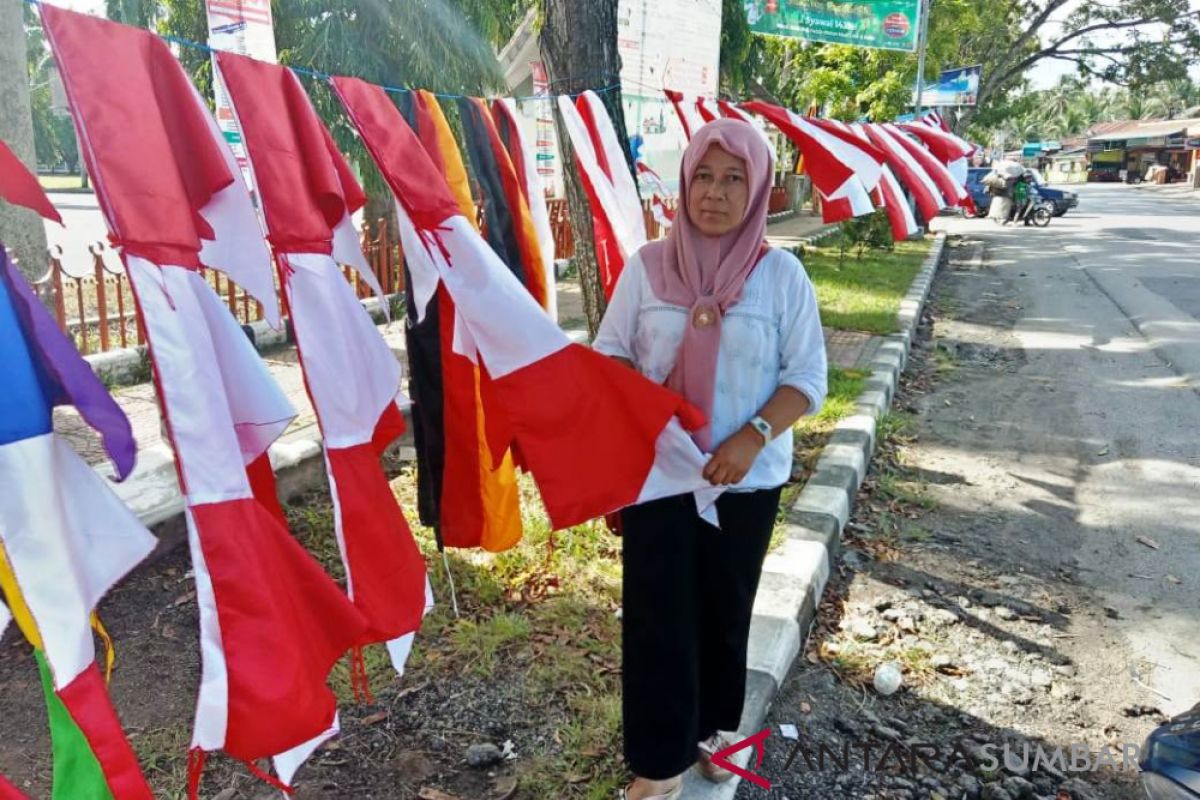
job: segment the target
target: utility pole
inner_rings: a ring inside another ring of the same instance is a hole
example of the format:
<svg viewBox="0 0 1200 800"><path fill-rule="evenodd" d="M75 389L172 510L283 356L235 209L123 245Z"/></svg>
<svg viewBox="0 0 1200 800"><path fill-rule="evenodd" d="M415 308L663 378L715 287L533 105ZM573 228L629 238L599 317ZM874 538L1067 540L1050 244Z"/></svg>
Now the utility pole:
<svg viewBox="0 0 1200 800"><path fill-rule="evenodd" d="M922 113L923 77L926 53L927 30L929 10L932 0L918 0L918 64L916 78L914 110L914 119L919 120Z"/></svg>

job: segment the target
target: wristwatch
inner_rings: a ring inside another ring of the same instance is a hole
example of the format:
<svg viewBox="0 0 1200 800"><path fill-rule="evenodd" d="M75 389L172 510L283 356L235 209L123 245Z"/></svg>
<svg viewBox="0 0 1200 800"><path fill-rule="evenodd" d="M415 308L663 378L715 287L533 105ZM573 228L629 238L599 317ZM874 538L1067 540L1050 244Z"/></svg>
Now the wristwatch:
<svg viewBox="0 0 1200 800"><path fill-rule="evenodd" d="M773 429L770 423L761 416L755 416L749 420L748 424L755 429L758 433L762 435L764 440L764 446L768 445L773 440Z"/></svg>

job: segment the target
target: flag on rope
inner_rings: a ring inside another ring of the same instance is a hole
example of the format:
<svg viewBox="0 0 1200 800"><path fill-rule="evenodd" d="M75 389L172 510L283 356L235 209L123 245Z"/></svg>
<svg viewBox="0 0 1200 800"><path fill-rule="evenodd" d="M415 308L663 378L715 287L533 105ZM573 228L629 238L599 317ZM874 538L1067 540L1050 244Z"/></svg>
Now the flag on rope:
<svg viewBox="0 0 1200 800"><path fill-rule="evenodd" d="M440 547L479 547L495 552L514 546L523 534L514 463L505 443L489 447L489 429L498 442L506 434L494 431L499 415L485 409L486 377L477 364L453 350L456 311L452 299L442 286L430 290L415 284L424 273L411 274L406 259L408 323L405 336L411 373L410 390L413 397L414 438L417 452L418 508L422 522L434 529ZM436 97L421 90L399 96L404 113L439 172L450 187L462 215L474 222L475 207L461 153ZM416 296L432 292L432 299L418 308Z"/></svg>
<svg viewBox="0 0 1200 800"><path fill-rule="evenodd" d="M602 284L606 299L610 298L624 263L646 240L645 220L636 186L606 109L598 96L590 90L580 95L573 103L569 95L558 96L559 110L572 145L579 174L589 201L592 217L595 248Z"/></svg>
<svg viewBox="0 0 1200 800"><path fill-rule="evenodd" d="M62 223L61 215L53 206L35 177L4 142L0 139L0 197L11 203L31 209L45 218Z"/></svg>
<svg viewBox="0 0 1200 800"><path fill-rule="evenodd" d="M201 275L201 268L220 269L262 304L269 319L278 317L270 255L233 155L200 97L164 43L152 33L41 4L42 21L61 72L85 158L114 242L119 246L146 332L162 411L176 458L199 605L202 670L189 766L189 796L197 797L206 752L222 750L247 763L257 776L283 787L252 764L257 758L280 757L281 771L302 761L336 724L335 697L325 683L333 663L363 638L367 620L288 531L276 496L267 450L296 414L240 327Z"/></svg>
<svg viewBox="0 0 1200 800"><path fill-rule="evenodd" d="M482 99L465 97L458 100L458 106L464 129L464 142L479 186L484 208L484 225L487 239L497 254L543 308L548 308L547 281L540 245L521 180L503 143L487 104Z"/></svg>
<svg viewBox="0 0 1200 800"><path fill-rule="evenodd" d="M565 334L546 316L474 230L423 148L383 90L355 78L333 78L334 86L367 147L396 196L405 248L416 285L425 286L417 298L418 307L428 302L435 286L442 283L456 302L455 348L480 361L491 377L496 405L504 412L513 440L538 484L553 527L576 525L638 501L694 491L698 508L711 520L721 488L709 485L700 475L705 458L684 430L702 424L701 415L679 397L608 358L569 341Z"/></svg>
<svg viewBox="0 0 1200 800"><path fill-rule="evenodd" d="M925 125L934 128L940 129L947 133L952 133L950 126L939 112L935 110L930 110L923 114L920 121Z"/></svg>
<svg viewBox="0 0 1200 800"><path fill-rule="evenodd" d="M689 100L683 93L669 89L664 89L664 93L672 104L680 121L684 131L686 139L690 140L697 130L708 121L702 116L694 100Z"/></svg>
<svg viewBox="0 0 1200 800"><path fill-rule="evenodd" d="M111 673L113 650L94 610L103 596L154 549L155 539L100 478L53 429L52 408L71 404L97 433L120 481L132 472L137 452L128 419L19 273L0 242L0 373L5 376L5 392L0 395L0 484L7 488L0 496L0 597L0 637L12 617L34 649L48 709L54 767L52 800L140 800L152 796L107 693L106 681L95 661L92 627L108 642L107 672ZM33 176L14 158L0 169L0 196L62 222ZM0 799L22 796L0 776Z"/></svg>
<svg viewBox="0 0 1200 800"><path fill-rule="evenodd" d="M894 239L898 241L905 240L921 232L921 228L917 224L907 199L891 168L886 163L882 165L882 173L878 191L882 202L878 204L885 210ZM870 141L860 123L847 126L854 134L864 141Z"/></svg>
<svg viewBox="0 0 1200 800"><path fill-rule="evenodd" d="M919 161L884 127L877 124L864 124L858 127L885 155L887 165L891 168L897 179L909 192L913 197L919 212L924 220L928 221L933 219L946 204L938 188Z"/></svg>
<svg viewBox="0 0 1200 800"><path fill-rule="evenodd" d="M334 528L345 571L347 593L369 623L362 644L386 642L395 669L402 675L414 634L432 603L424 561L378 458L404 428L400 365L338 266L343 263L357 270L387 306L377 279L364 257L350 216L365 204L366 197L296 76L288 68L223 51L215 59L243 135L296 341L306 386L325 444L324 455L334 508ZM355 649L355 691L369 698L369 688L359 649Z"/></svg>
<svg viewBox="0 0 1200 800"><path fill-rule="evenodd" d="M498 133L511 161L517 176L522 195L529 209L537 239L546 289L546 301L544 305L553 320L558 320L557 308L555 262L555 245L543 185L537 170L535 154L521 128L515 101L511 97L492 100L491 109Z"/></svg>
<svg viewBox="0 0 1200 800"><path fill-rule="evenodd" d="M957 181L947 168L946 164L938 159L928 150L895 125L884 122L881 127L885 128L913 157L935 184L948 206L966 206L970 201L970 197L962 182Z"/></svg>
<svg viewBox="0 0 1200 800"><path fill-rule="evenodd" d="M761 125L755 118L729 101L719 99L718 106L724 117L738 119L752 125L762 136L771 154L773 163L778 164L778 154L774 143L770 137L762 130Z"/></svg>
<svg viewBox="0 0 1200 800"><path fill-rule="evenodd" d="M976 148L964 140L938 127L933 127L924 124L900 123L898 127L916 136L946 167L960 185L965 185L968 175L968 160Z"/></svg>
<svg viewBox="0 0 1200 800"><path fill-rule="evenodd" d="M752 101L742 105L742 109L761 115L777 126L801 151L806 171L820 195L824 222L836 222L874 212L870 196L881 180L883 155L875 146L846 131L823 120L802 117L784 108L760 101Z"/></svg>

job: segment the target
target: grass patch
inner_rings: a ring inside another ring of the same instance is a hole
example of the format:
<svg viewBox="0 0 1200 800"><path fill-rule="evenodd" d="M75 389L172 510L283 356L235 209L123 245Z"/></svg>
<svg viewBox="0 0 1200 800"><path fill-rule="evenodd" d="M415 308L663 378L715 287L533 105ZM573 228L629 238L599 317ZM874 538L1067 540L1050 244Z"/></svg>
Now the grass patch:
<svg viewBox="0 0 1200 800"><path fill-rule="evenodd" d="M896 317L901 301L932 246L929 240L897 242L893 251L866 250L860 259L849 254L841 258L836 237L819 246L806 248L803 258L804 266L816 289L823 325L836 329L882 334L898 331Z"/></svg>
<svg viewBox="0 0 1200 800"><path fill-rule="evenodd" d="M83 188L81 175L57 174L38 174L38 181L45 190L52 191L70 189L74 190Z"/></svg>

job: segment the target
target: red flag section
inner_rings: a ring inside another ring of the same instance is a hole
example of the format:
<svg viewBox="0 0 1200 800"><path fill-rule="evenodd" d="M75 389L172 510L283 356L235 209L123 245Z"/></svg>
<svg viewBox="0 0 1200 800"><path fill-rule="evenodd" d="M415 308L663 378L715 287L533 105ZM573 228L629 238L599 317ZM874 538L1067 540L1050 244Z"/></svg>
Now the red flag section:
<svg viewBox="0 0 1200 800"><path fill-rule="evenodd" d="M0 139L0 197L7 201L30 209L47 219L62 223L61 217L49 200L37 179L25 166L4 142Z"/></svg>
<svg viewBox="0 0 1200 800"><path fill-rule="evenodd" d="M2 775L0 775L0 800L28 800L26 796L22 793L10 782Z"/></svg>
<svg viewBox="0 0 1200 800"><path fill-rule="evenodd" d="M380 464L374 440L384 416L395 419L395 399L400 390L400 366L344 278L334 257L341 256L368 272L348 215L365 203L365 196L294 74L284 67L225 52L217 54L217 62L244 136L291 315L307 389L325 440L327 472L334 497L335 523L347 575L348 593L369 624L362 643L386 642L416 631L425 610L425 564ZM345 256L334 241L339 227L344 230Z"/></svg>
<svg viewBox="0 0 1200 800"><path fill-rule="evenodd" d="M228 310L196 270L201 265L222 269L266 305L275 297L269 255L247 191L221 133L164 43L149 32L42 5L43 24L59 65L101 207L122 255L146 331L161 403L187 505L188 534L200 611L202 670L193 740L197 751L223 750L248 761L303 746L332 727L335 699L325 682L332 664L362 638L366 623L361 614L256 496L247 471L296 414ZM196 759L190 783L195 793L201 759Z"/></svg>
<svg viewBox="0 0 1200 800"><path fill-rule="evenodd" d="M383 89L352 78L333 78L334 87L372 155L396 196L409 269L431 272L434 280L443 282L455 302L463 323L459 344L470 344L469 355L480 359L491 375L497 408L508 416L516 446L539 485L552 524L557 528L583 522L639 500L700 490L696 504L706 512L720 490L706 485L700 474L704 459L674 416L678 414L692 425L700 421L682 399L614 361L570 342L507 270L461 214L443 178Z"/></svg>

